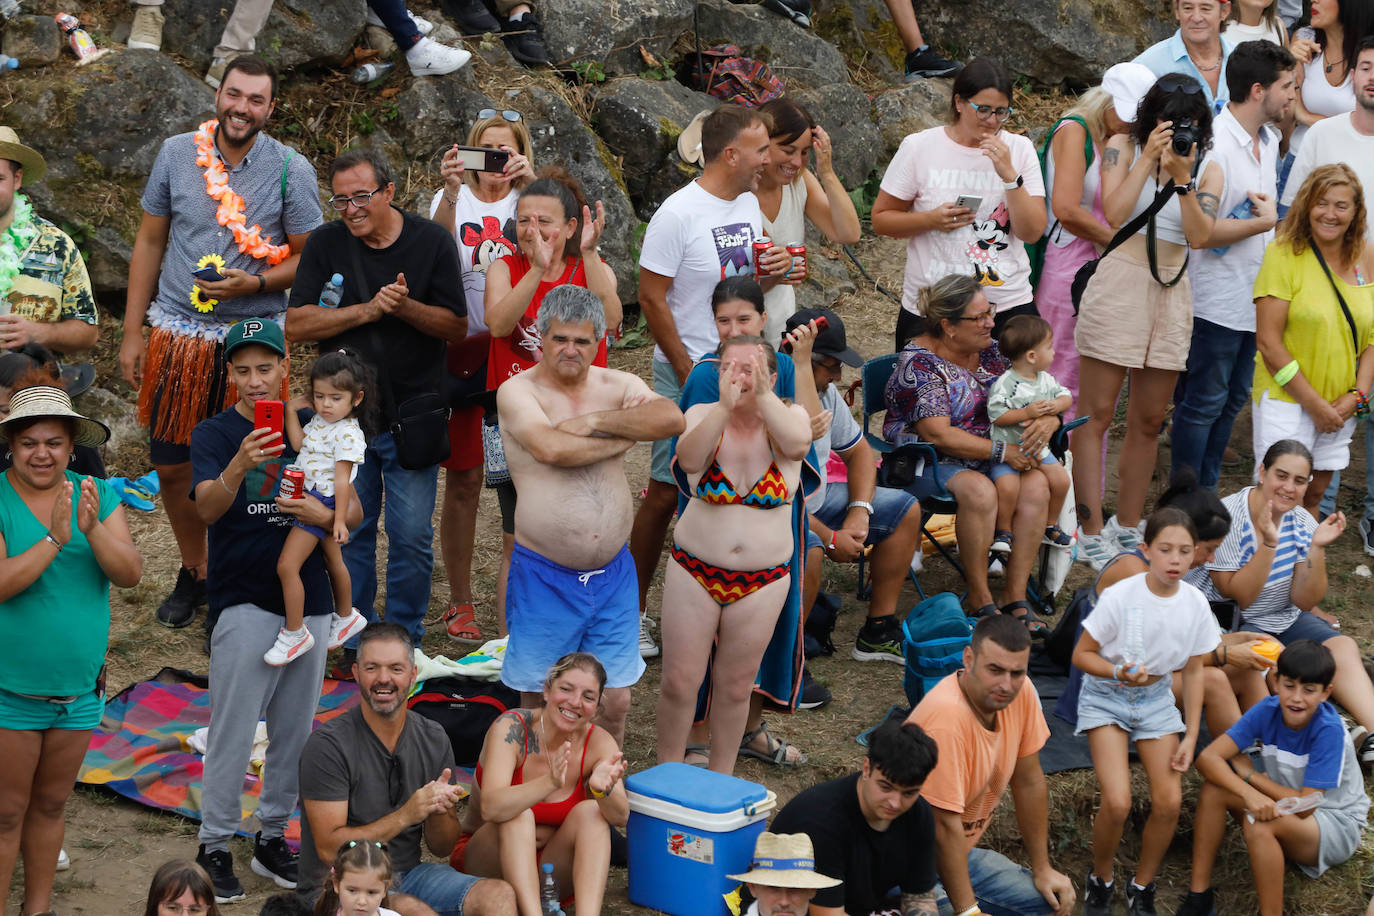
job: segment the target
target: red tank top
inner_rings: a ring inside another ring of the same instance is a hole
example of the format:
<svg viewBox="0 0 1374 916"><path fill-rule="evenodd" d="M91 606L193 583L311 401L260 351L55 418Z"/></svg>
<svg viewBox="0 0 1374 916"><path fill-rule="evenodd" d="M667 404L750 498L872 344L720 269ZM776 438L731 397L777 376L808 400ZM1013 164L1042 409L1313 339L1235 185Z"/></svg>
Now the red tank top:
<svg viewBox="0 0 1374 916"><path fill-rule="evenodd" d="M537 803L530 807L536 824L554 827L561 826L571 812L574 806L588 797L582 775L585 764L585 758L593 728L588 728L577 770L577 779L576 784L568 798L560 801ZM526 721L522 739L521 762L512 773L511 785L523 785L523 763L528 754L528 736L532 721ZM483 769L479 760L474 772L475 783L481 788Z"/></svg>
<svg viewBox="0 0 1374 916"><path fill-rule="evenodd" d="M494 391L506 380L535 366L542 352L542 343L536 323L537 312L544 296L556 286L569 284L587 288L583 259L579 257L568 262L561 276L556 281L541 281L527 308L508 337L491 337L487 384L487 389ZM509 267L511 286L517 285L533 266L522 253L500 259ZM593 364L603 368L607 366L607 342L604 336L599 345Z"/></svg>

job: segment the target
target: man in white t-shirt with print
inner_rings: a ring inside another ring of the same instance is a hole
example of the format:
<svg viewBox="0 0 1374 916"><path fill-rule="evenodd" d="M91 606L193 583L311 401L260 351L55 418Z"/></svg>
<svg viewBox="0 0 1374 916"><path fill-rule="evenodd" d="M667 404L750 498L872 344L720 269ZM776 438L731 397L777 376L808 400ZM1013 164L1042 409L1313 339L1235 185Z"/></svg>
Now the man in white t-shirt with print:
<svg viewBox="0 0 1374 916"><path fill-rule="evenodd" d="M710 303L713 288L726 277L755 274L753 241L763 236L761 210L754 191L769 160L770 141L766 124L756 111L729 104L719 107L701 123L701 145L705 163L703 174L670 196L649 221L640 256L639 302L656 343L653 359L653 391L678 403L682 386L695 362L718 348L719 340ZM633 526L629 544L639 576L641 611L653 572L658 565L666 529L678 502L670 467L670 439L653 444L651 478ZM764 258L764 268L785 271L789 256L777 245ZM641 630L641 649L650 649ZM762 278L765 291L773 284Z"/></svg>

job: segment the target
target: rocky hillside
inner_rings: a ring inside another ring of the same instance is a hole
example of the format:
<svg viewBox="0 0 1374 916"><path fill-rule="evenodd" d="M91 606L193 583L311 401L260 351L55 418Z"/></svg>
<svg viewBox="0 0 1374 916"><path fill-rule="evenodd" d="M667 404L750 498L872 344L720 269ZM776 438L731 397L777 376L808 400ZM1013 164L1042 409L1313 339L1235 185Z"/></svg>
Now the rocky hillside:
<svg viewBox="0 0 1374 916"><path fill-rule="evenodd" d="M948 100L948 81L901 83L902 51L882 0L816 0L815 28L807 32L756 5L707 0L539 0L549 47L563 74L526 72L494 37L469 41L474 63L451 76L412 80L402 62L379 87L352 84L348 68L377 36L364 28L365 0L278 0L257 47L287 73L269 131L300 149L322 171L335 153L358 143L380 147L397 167L401 203L423 209L436 185L439 155L447 145L461 141L479 109L493 106L521 109L534 137L536 163L563 162L606 205L608 230L601 249L617 272L624 300L636 299L635 248L642 226L665 197L695 173L675 156L675 138L696 112L716 102L676 81L674 68L699 40L703 47L730 41L768 64L834 137L836 169L847 186L858 187L885 163L905 134L940 122ZM130 14L124 1L20 0L27 14L5 26L2 50L21 61L21 69L0 77L2 120L47 156L49 175L43 183L28 189L40 211L65 227L80 242L102 301L119 310L144 181L163 138L192 128L213 112L213 93L201 80L232 3L227 0L167 0L163 53L122 49ZM923 0L919 10L927 36L955 57L1000 57L1024 88L1077 88L1094 83L1104 68L1169 33L1168 0ZM51 16L60 10L76 13L109 55L77 68ZM817 284L802 292L803 300L838 294L849 280L839 261L812 261ZM411 7L440 24L434 38L451 43L459 40L439 0L416 0Z"/></svg>

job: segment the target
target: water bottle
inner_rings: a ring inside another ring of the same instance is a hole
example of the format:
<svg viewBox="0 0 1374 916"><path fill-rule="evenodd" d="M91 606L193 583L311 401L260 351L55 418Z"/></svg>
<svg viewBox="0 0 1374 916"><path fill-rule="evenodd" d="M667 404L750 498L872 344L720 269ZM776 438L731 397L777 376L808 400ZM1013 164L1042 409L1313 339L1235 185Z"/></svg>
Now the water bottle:
<svg viewBox="0 0 1374 916"><path fill-rule="evenodd" d="M541 867L540 885L541 913L545 916L558 916L561 912L561 900L558 884L554 874L554 867L552 863L543 863Z"/></svg>
<svg viewBox="0 0 1374 916"><path fill-rule="evenodd" d="M321 291L318 305L327 308L337 308L340 303L342 294L343 276L338 273L334 273Z"/></svg>
<svg viewBox="0 0 1374 916"><path fill-rule="evenodd" d="M11 20L19 16L22 12L18 0L0 0L0 18L7 20Z"/></svg>
<svg viewBox="0 0 1374 916"><path fill-rule="evenodd" d="M1309 41L1314 41L1316 37L1316 30L1310 26L1303 26L1294 31L1293 37Z"/></svg>
<svg viewBox="0 0 1374 916"><path fill-rule="evenodd" d="M394 67L394 63L382 61L365 64L356 68L352 75L354 83L365 84L377 80L388 74Z"/></svg>
<svg viewBox="0 0 1374 916"><path fill-rule="evenodd" d="M7 70L14 70L18 68L19 62L17 58L11 57L0 53L0 72Z"/></svg>

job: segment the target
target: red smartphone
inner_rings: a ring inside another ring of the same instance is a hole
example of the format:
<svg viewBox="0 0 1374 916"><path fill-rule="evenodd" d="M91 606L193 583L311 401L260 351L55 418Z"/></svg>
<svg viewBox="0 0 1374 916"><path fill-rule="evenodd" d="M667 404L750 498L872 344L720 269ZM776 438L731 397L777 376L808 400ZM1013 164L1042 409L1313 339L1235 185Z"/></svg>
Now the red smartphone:
<svg viewBox="0 0 1374 916"><path fill-rule="evenodd" d="M818 333L828 328L828 320L823 314L813 319ZM788 339L784 339L781 344L781 350L785 353L791 353L793 348L792 341Z"/></svg>
<svg viewBox="0 0 1374 916"><path fill-rule="evenodd" d="M282 443L284 408L283 402L278 400L260 400L254 403L254 429L269 428L278 435L277 443L269 441L268 445Z"/></svg>

